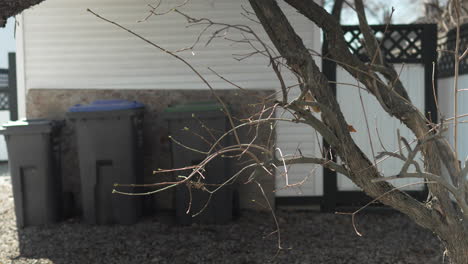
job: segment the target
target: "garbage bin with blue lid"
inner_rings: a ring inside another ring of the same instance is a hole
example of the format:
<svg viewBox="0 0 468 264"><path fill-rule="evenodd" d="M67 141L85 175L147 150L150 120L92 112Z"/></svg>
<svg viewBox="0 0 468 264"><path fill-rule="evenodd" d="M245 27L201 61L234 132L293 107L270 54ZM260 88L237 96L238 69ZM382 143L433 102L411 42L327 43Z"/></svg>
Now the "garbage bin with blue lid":
<svg viewBox="0 0 468 264"><path fill-rule="evenodd" d="M171 141L172 163L173 168L181 168L199 164L207 155L190 149L195 149L204 152L209 150L215 140L229 129L229 123L221 105L215 102L194 102L194 103L174 105L165 110L163 116L172 140ZM190 225L193 221L205 224L225 224L233 218L234 192L233 185L227 185L220 189L211 196L204 188L212 190L229 179L230 175L230 159L218 157L208 163L203 172L204 179L198 174L192 179L194 184L179 186L176 189L175 207L176 211L176 220L179 224ZM194 170L178 171L175 176L186 176ZM219 143L224 146L228 146L230 139L229 135ZM198 181L205 185L197 185ZM186 212L190 205L190 213ZM177 144L175 140L183 144ZM199 213L196 217L192 216Z"/></svg>
<svg viewBox="0 0 468 264"><path fill-rule="evenodd" d="M11 175L16 218L18 227L32 226L55 223L62 218L61 192L60 155L59 132L64 122L46 120L42 119L40 120L23 120L11 122L4 124L0 132L5 137L9 159L10 175Z"/></svg>
<svg viewBox="0 0 468 264"><path fill-rule="evenodd" d="M70 107L66 117L75 124L77 138L83 212L85 222L92 224L131 224L136 223L142 211L141 197L116 194L112 193L115 183L124 184L138 184L143 183L143 115L144 105L138 102L122 100L98 100L88 104L81 104ZM136 191L134 187L119 187L120 191L132 193Z"/></svg>

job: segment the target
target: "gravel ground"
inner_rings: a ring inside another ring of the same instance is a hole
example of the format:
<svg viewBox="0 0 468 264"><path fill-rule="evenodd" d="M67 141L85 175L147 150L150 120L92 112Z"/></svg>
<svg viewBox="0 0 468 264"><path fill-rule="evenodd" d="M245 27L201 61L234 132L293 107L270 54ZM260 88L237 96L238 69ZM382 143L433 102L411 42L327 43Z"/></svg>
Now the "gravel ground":
<svg viewBox="0 0 468 264"><path fill-rule="evenodd" d="M133 226L92 226L84 224L76 219L45 227L31 227L20 230L16 228L12 202L11 187L6 177L0 177L0 264L9 263L52 263L56 264L89 263L380 263L442 263L442 250L437 239L429 232L418 227L402 215L388 210L368 210L357 218L357 224L364 237L359 237L354 233L349 216L319 213L308 211L278 210L277 215L280 222L282 250L277 254L277 238L275 234L268 236L275 228L271 214L245 211L239 220L223 226L201 226L179 227L173 224L170 216L161 215L157 217L147 218Z"/></svg>

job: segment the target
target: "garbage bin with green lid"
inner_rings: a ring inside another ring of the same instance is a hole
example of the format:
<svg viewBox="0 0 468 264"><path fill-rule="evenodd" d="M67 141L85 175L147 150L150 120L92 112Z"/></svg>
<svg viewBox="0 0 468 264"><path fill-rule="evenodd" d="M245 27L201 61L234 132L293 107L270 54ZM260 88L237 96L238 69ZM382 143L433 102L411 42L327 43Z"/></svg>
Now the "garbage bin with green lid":
<svg viewBox="0 0 468 264"><path fill-rule="evenodd" d="M142 153L143 141L143 104L124 100L99 100L87 105L76 105L70 108L66 118L75 123L77 137L83 212L85 222L92 224L131 224L136 222L141 213L141 197L117 194L112 193L115 183L124 184L136 184L143 183L143 157ZM135 189L131 187L120 188L120 191L134 193Z"/></svg>
<svg viewBox="0 0 468 264"><path fill-rule="evenodd" d="M198 164L208 155L188 149L191 148L205 152L209 150L216 139L227 131L229 123L221 105L213 102L197 102L199 103L184 104L172 106L166 109L163 116L168 128L171 138L172 162L173 168L182 168ZM233 199L233 190L232 185L225 186L217 191L210 197L210 193L203 189L212 190L229 179L230 168L229 159L218 157L208 163L203 172L204 179L199 175L194 175L193 182L199 181L205 185L192 184L176 187L176 219L179 224L190 224L193 220L201 223L212 224L220 224L225 223L232 219ZM177 176L181 175L187 176L192 170L176 171ZM230 139L227 137L220 143L226 147L229 143ZM195 218L191 216L200 212ZM186 212L190 205L190 213ZM175 140L185 145L177 144Z"/></svg>
<svg viewBox="0 0 468 264"><path fill-rule="evenodd" d="M58 134L63 122L44 120L23 120L6 123L3 126L0 133L4 135L6 140L13 191L16 218L18 227L22 227L48 224L56 222L61 219L61 196L60 155L60 148Z"/></svg>

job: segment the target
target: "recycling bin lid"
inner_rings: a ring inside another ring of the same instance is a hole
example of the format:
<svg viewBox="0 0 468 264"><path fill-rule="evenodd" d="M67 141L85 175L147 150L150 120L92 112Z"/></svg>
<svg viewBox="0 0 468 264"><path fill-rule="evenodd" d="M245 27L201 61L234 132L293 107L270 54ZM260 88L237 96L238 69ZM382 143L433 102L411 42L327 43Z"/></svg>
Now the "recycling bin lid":
<svg viewBox="0 0 468 264"><path fill-rule="evenodd" d="M96 100L89 104L78 104L73 106L69 108L69 112L92 112L111 111L126 110L143 108L145 106L141 103L136 101L132 101L117 99L113 99L109 100Z"/></svg>
<svg viewBox="0 0 468 264"><path fill-rule="evenodd" d="M216 102L210 101L203 101L201 102L194 102L183 104L181 104L170 106L164 110L164 112L169 113L195 112L212 111L223 111L223 106L220 104Z"/></svg>
<svg viewBox="0 0 468 264"><path fill-rule="evenodd" d="M23 119L16 121L11 121L2 125L2 127L0 130L0 134L23 134L28 133L26 134L33 133L49 133L56 127L60 126L64 122L56 120L38 119Z"/></svg>

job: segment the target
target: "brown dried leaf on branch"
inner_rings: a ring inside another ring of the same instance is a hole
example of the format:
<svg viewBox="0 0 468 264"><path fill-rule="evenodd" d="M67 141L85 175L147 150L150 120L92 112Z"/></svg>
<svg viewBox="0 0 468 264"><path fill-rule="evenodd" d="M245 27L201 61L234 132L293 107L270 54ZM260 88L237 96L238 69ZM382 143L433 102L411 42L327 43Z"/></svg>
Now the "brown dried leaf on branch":
<svg viewBox="0 0 468 264"><path fill-rule="evenodd" d="M348 131L353 133L358 131L351 125L348 125Z"/></svg>

